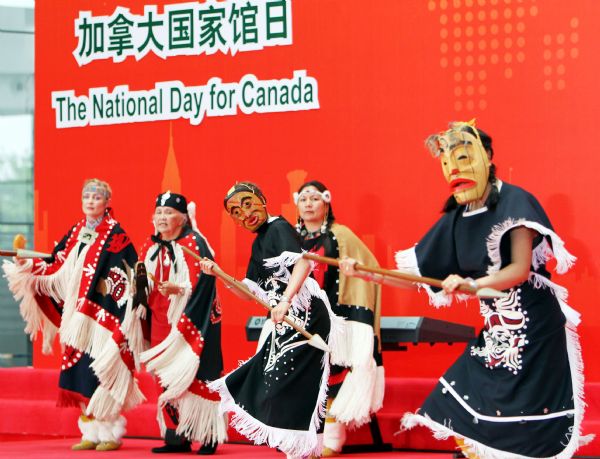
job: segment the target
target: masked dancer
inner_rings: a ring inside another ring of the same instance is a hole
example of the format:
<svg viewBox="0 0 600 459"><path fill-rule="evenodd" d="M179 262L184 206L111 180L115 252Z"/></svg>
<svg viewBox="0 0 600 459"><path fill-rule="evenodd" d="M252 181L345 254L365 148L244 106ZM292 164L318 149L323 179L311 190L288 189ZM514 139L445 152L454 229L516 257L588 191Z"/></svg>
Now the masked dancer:
<svg viewBox="0 0 600 459"><path fill-rule="evenodd" d="M314 279L310 277L311 263L301 258L302 247L294 229L283 217L273 217L268 214L265 196L254 183L241 182L232 187L225 197L224 204L231 217L248 231L256 234L248 267L245 282L254 294L272 305L271 318L264 326L257 354L225 377L212 383L210 387L220 393L224 410L232 412L231 425L248 438L258 444L265 443L284 452L290 457L302 457L321 454L322 435L329 371L329 360L323 351L309 345L304 337L282 321L286 314L309 332L328 340L329 347L336 356L342 323L331 311L325 294ZM203 271L212 272L212 262L204 262Z"/></svg>
<svg viewBox="0 0 600 459"><path fill-rule="evenodd" d="M157 376L161 392L158 405L158 418L160 430L165 442L164 446L152 448L153 453L170 453L191 451L191 441L198 441L202 445L198 454L213 454L219 444L226 440L227 421L219 411L219 396L208 390L205 381L218 379L222 374L223 366L221 347L221 310L217 295L214 277L202 273L198 261L181 248L186 247L201 257L213 260L213 251L205 238L198 230L195 220L195 203L188 204L183 195L167 191L156 198L153 220L155 232L145 243L140 253L148 273L149 309L147 321L150 325L150 349L143 353L141 358L147 369Z"/></svg>
<svg viewBox="0 0 600 459"><path fill-rule="evenodd" d="M472 122L451 122L449 130L430 136L426 143L432 154L441 160L442 170L452 194L444 206L444 214L415 247L398 253L396 257L398 269L420 275L443 279L443 291L422 284L433 306L450 305L457 288L467 286L474 289L491 288L504 291L507 297L479 300L483 326L479 336L469 343L465 351L440 379L438 384L417 413L405 415L401 424L406 428L422 425L431 428L436 438L455 437L465 456L473 458L571 458L578 447L591 439L580 434L585 405L583 365L576 327L580 315L566 304L567 290L552 281L545 264L554 257L557 273L565 273L576 259L568 253L538 201L527 191L499 180L496 176L493 158L492 139Z"/></svg>
<svg viewBox="0 0 600 459"><path fill-rule="evenodd" d="M137 405L145 400L133 375L134 357L129 345L129 325L136 321L135 315L126 316L126 303L129 296L131 271L137 259L135 250L128 236L115 219L109 206L112 192L107 182L92 178L84 183L82 194L82 209L85 217L77 222L54 248L50 259L18 260L15 264L5 261L3 267L11 290L20 304L21 313L27 324L25 331L34 338L39 330L43 336L43 353L51 353L53 340L58 330L63 351L59 381L59 406L79 406L84 410L78 422L82 435L81 441L72 447L76 450L93 449L101 451L119 449L125 430L125 419L120 413Z"/></svg>
<svg viewBox="0 0 600 459"><path fill-rule="evenodd" d="M378 339L380 318L381 286L355 277L345 277L337 267L319 264L312 273L320 286L325 290L334 313L346 319L345 345L347 349L349 367L333 365L329 381L328 409L324 433L324 445L323 456L333 456L340 453L346 438L346 426L355 428L369 421L372 414L381 408L383 402L385 379ZM320 181L308 181L293 195L299 214L297 228L302 240L303 249L328 257L337 258L350 257L370 266L378 267L377 261L365 244L347 227L336 222L333 211L331 192Z"/></svg>

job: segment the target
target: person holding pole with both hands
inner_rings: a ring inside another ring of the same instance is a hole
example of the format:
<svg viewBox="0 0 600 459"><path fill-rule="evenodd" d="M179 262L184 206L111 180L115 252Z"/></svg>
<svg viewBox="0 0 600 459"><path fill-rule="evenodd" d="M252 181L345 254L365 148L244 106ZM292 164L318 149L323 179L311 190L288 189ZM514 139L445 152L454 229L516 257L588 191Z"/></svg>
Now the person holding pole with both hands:
<svg viewBox="0 0 600 459"><path fill-rule="evenodd" d="M89 179L84 182L81 197L81 205L84 216L71 227L48 257L27 259L16 258L14 263L5 260L3 267L11 291L20 304L20 310L27 325L25 331L34 338L41 331L43 342L42 352L50 354L56 333L60 335L62 354L57 406L79 406L82 411L78 423L82 439L72 446L73 450L111 451L121 447L126 425L122 412L136 406L145 400L134 374L135 369L133 350L131 346L131 332L138 320L135 314L125 308L129 293L131 272L138 257L129 237L114 217L111 206L112 190L107 182L97 179Z"/></svg>
<svg viewBox="0 0 600 459"><path fill-rule="evenodd" d="M329 360L320 345L314 346L304 335L284 321L285 316L311 335L317 334L325 340L335 360L343 361L343 356L336 356L343 322L332 313L326 295L309 275L313 264L302 258L301 244L293 227L283 217L273 217L268 214L266 197L256 185L250 182L235 183L224 198L224 206L236 223L256 235L244 282L247 291L234 285L233 290L244 299L249 299L248 291L272 307L270 314L272 320L265 323L256 354L226 376L209 384L209 388L220 393L222 409L232 413L230 424L249 439L258 444L267 444L284 452L289 459L321 454L322 436L329 371ZM204 273L211 274L223 273L212 260L205 260L200 263Z"/></svg>
<svg viewBox="0 0 600 459"><path fill-rule="evenodd" d="M480 335L471 341L464 352L440 379L436 387L417 412L405 414L401 425L407 430L419 424L430 428L437 438L454 437L464 455L470 458L571 458L578 447L591 441L591 436L582 436L581 425L585 408L583 365L576 327L580 320L578 313L566 304L567 290L552 281L545 263L552 258L556 258L556 272L563 273L571 267L576 258L568 253L541 206L533 196L519 187L502 182L496 177L491 137L476 127L474 121L451 123L448 130L429 137L426 144L433 155L441 160L442 170L451 190L443 215L417 245L396 255L397 267L402 272L442 279L441 289L425 284L399 280L380 274L365 273L355 269L356 260L340 260L343 274L393 285L423 288L429 296L430 303L437 307L450 305L454 298L466 299L464 291L477 292L483 324ZM480 294L491 288L504 291L501 296Z"/></svg>

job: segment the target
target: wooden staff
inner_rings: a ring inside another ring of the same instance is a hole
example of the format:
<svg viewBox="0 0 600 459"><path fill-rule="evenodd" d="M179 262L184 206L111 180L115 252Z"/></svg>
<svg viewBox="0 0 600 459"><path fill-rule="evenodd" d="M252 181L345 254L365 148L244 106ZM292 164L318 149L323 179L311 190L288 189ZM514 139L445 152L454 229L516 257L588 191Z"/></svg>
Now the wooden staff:
<svg viewBox="0 0 600 459"><path fill-rule="evenodd" d="M248 299L257 303L269 311L273 309L268 303L259 298L251 292L247 286L233 277L223 271L222 269L215 265L212 270L215 275L228 285L235 289ZM295 323L292 319L284 315L283 320L295 330L307 338L308 344L325 352L331 352L326 342L317 334L312 334L307 331ZM182 245L181 248L187 253L199 261L204 261L201 257L189 248Z"/></svg>
<svg viewBox="0 0 600 459"><path fill-rule="evenodd" d="M4 250L0 249L0 256L11 256L24 259L29 258L48 258L53 256L47 253L24 249L12 250Z"/></svg>
<svg viewBox="0 0 600 459"><path fill-rule="evenodd" d="M48 258L52 256L51 254L30 250L25 249L26 243L27 241L24 235L19 233L20 234L16 234L13 240L13 250L4 250L0 249L0 256L9 256L21 258Z"/></svg>
<svg viewBox="0 0 600 459"><path fill-rule="evenodd" d="M435 287L442 288L442 281L438 279L410 274L410 273L367 266L357 263L353 267L358 271L366 272L410 282L426 284ZM504 298L508 296L506 293L492 288L487 287L476 289L467 285L462 285L456 290L463 293L473 294L481 298ZM304 253L303 258L317 262L339 267L339 259L325 257L310 253Z"/></svg>

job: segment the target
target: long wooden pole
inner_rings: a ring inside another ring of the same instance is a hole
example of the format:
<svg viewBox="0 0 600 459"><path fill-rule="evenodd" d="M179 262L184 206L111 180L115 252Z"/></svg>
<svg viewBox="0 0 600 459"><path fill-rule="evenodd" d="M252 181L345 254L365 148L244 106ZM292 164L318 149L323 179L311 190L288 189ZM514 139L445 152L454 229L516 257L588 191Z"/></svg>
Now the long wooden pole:
<svg viewBox="0 0 600 459"><path fill-rule="evenodd" d="M21 258L25 259L26 258L47 258L52 257L52 254L30 250L24 249L8 250L0 249L0 256L9 256Z"/></svg>
<svg viewBox="0 0 600 459"><path fill-rule="evenodd" d="M368 266L356 263L354 267L358 271L367 272L414 283L421 283L440 288L442 288L442 281L434 278L416 275L404 272ZM491 288L487 288L476 289L470 286L464 285L456 289L463 293L471 294L487 298L506 297L506 293ZM339 267L339 259L321 256L307 252L303 254L303 258L314 261L334 266Z"/></svg>

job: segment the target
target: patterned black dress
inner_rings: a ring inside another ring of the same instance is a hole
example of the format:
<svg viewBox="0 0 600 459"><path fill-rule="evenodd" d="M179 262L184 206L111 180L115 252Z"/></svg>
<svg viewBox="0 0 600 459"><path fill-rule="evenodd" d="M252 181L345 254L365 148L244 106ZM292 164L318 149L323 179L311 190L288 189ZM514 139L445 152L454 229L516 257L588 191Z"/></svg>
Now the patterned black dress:
<svg viewBox="0 0 600 459"><path fill-rule="evenodd" d="M208 386L220 393L222 410L232 412L231 425L242 434L257 444L265 443L293 456L319 455L322 447L322 433L329 372L328 360L323 351L308 345L306 339L286 324L272 325L272 321L267 321L261 337L262 344L256 354L231 373ZM260 227L253 245L245 282L255 294L275 306L287 285L293 265L301 255L300 241L292 226L281 217L272 218ZM293 300L289 314L297 323L313 334L317 333L333 347L333 340L328 338L331 329L333 335L339 326L329 307L326 295L319 287L315 280L309 277Z"/></svg>
<svg viewBox="0 0 600 459"><path fill-rule="evenodd" d="M510 231L518 226L536 230L529 280L507 290L508 298L480 300L480 312L483 319L483 327L478 337L471 341L464 352L440 379L438 385L425 401L417 414L406 414L402 425L407 428L420 424L431 428L437 438L455 437L462 438L475 454L482 458L545 457L569 458L587 439L580 432L584 409L582 361L578 338L575 328L580 316L566 304L567 290L551 281L545 262L556 257L556 271L563 274L576 260L565 249L562 240L556 235L542 207L532 195L515 186L502 183L499 202L493 210L485 208L468 213L462 206L445 214L414 248L397 254L398 269L441 279L452 273L476 279L499 270L511 263ZM448 305L452 300L442 292L424 286L430 296L430 302L437 306Z"/></svg>

